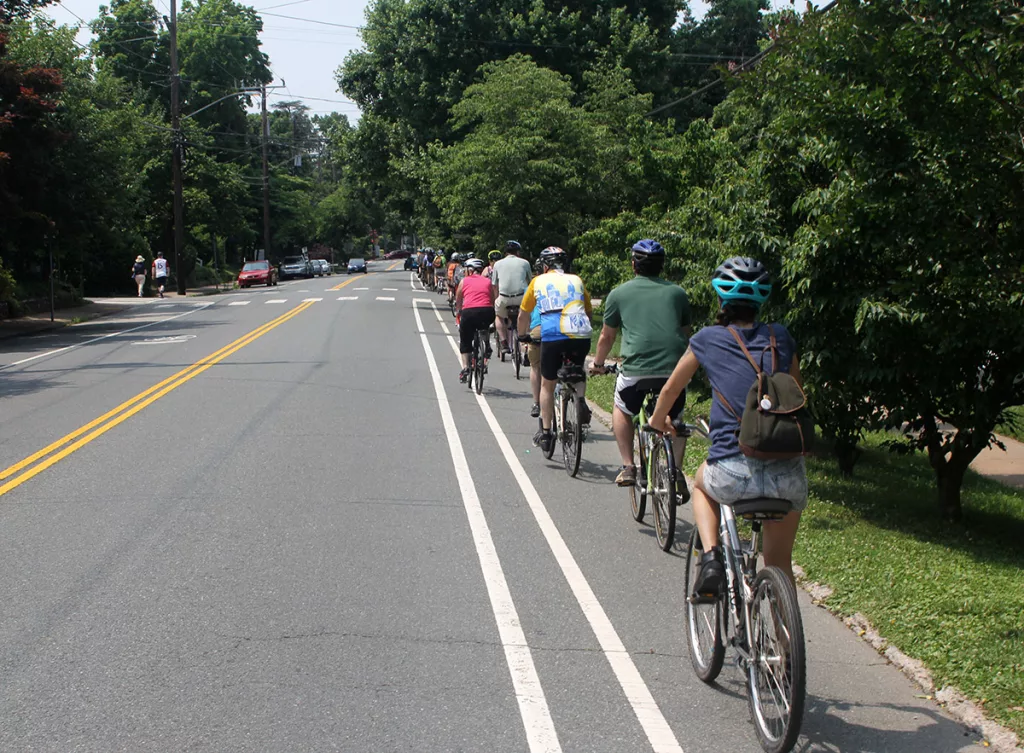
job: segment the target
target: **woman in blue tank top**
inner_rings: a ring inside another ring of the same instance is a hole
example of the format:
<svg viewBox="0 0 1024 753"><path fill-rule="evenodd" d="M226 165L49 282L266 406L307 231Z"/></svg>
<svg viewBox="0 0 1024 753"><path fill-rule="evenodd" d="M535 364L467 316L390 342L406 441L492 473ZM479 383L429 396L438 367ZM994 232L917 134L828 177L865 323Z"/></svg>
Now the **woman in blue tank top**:
<svg viewBox="0 0 1024 753"><path fill-rule="evenodd" d="M704 368L713 390L710 424L712 443L707 460L694 476L693 509L704 550L694 592L698 594L718 594L726 578L718 540L720 505L758 497L786 499L795 507L783 520L764 525L764 564L779 567L792 579L792 551L800 516L807 503L807 481L803 458L780 460L761 460L743 455L738 444L739 418L728 406L743 406L756 374L739 341L753 354L767 348L774 333L778 368L801 382L795 341L783 325L761 323L756 316L772 290L769 275L760 261L735 256L718 267L711 281L722 306L715 326L705 327L690 339L689 346L661 393L650 424L670 432L669 410L700 367Z"/></svg>

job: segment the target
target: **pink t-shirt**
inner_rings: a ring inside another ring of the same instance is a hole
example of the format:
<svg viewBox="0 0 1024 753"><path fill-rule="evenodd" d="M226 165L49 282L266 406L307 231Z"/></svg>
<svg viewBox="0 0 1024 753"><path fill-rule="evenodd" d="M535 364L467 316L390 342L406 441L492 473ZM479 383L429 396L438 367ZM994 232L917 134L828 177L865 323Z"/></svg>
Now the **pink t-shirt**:
<svg viewBox="0 0 1024 753"><path fill-rule="evenodd" d="M491 281L487 278L477 275L465 277L462 282L463 294L463 309L480 308L492 307L491 294Z"/></svg>

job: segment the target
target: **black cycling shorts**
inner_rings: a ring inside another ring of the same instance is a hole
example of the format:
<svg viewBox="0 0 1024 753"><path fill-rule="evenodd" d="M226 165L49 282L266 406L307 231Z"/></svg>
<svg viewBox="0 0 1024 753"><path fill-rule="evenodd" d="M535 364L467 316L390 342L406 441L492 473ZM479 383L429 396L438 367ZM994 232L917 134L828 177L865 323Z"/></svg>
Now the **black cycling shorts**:
<svg viewBox="0 0 1024 753"><path fill-rule="evenodd" d="M659 393L669 379L665 377L644 377L634 378L626 377L620 374L617 380L614 404L628 416L636 416L640 411L647 395ZM670 418L675 419L682 413L685 406L686 395L685 390L676 400L669 412Z"/></svg>
<svg viewBox="0 0 1024 753"><path fill-rule="evenodd" d="M487 344L489 357L491 353L490 342L487 331L494 322L494 310L490 307L479 307L475 308L463 309L460 318L460 353L467 354L473 352L473 335L476 330L482 330L482 336Z"/></svg>
<svg viewBox="0 0 1024 753"><path fill-rule="evenodd" d="M562 366L566 357L573 363L581 367L585 366L585 359L589 353L591 342L589 338L583 339L571 339L550 341L546 340L541 343L541 355L540 365L542 378L546 380L555 381L559 370Z"/></svg>

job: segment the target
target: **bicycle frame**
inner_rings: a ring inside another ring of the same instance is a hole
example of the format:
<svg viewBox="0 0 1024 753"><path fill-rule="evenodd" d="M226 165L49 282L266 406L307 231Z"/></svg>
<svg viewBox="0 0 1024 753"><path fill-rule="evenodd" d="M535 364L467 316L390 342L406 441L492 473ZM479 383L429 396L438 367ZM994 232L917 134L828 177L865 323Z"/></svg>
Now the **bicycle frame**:
<svg viewBox="0 0 1024 753"><path fill-rule="evenodd" d="M720 543L722 547L727 581L727 596L730 617L736 629L729 638L731 644L738 652L744 662L749 661L750 655L746 640L752 633L750 607L753 597L752 583L756 573L756 564L759 551L761 525L759 521L753 521L751 540L749 546L744 546L739 535L736 518L729 505L721 505L720 530ZM723 636L728 635L727 625L722 624ZM723 622L727 613L722 609Z"/></svg>

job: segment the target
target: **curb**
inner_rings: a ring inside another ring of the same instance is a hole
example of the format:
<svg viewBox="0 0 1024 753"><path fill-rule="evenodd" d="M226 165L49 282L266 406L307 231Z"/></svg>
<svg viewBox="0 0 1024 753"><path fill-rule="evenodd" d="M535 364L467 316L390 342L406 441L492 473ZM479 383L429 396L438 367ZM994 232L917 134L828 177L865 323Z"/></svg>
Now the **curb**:
<svg viewBox="0 0 1024 753"><path fill-rule="evenodd" d="M812 603L838 620L881 655L893 666L925 693L924 700L932 701L942 708L957 722L969 730L982 736L981 744L998 753L1024 753L1017 736L1013 731L986 717L983 709L964 695L960 690L952 686L945 686L937 690L931 674L922 662L905 654L878 633L863 615L858 612L846 618L830 609L824 601L834 593L830 586L808 580L799 565L794 564L794 573L801 588L811 597ZM611 414L588 399L593 414L611 431L612 425Z"/></svg>

